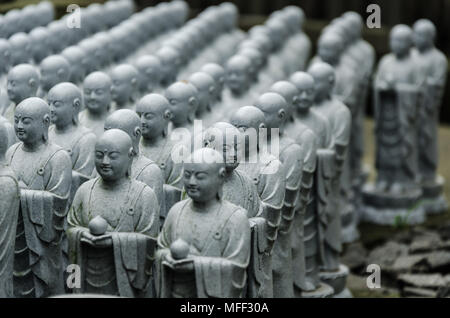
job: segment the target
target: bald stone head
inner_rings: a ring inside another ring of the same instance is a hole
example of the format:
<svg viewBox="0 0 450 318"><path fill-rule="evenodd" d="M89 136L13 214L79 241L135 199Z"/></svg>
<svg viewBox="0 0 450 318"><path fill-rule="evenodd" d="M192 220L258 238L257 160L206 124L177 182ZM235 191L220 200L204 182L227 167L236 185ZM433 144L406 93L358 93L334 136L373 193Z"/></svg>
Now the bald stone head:
<svg viewBox="0 0 450 318"><path fill-rule="evenodd" d="M180 62L180 55L178 51L172 47L166 46L161 48L157 51L156 55L161 62L162 70L162 76L161 81L163 86L169 85L175 81L179 66Z"/></svg>
<svg viewBox="0 0 450 318"><path fill-rule="evenodd" d="M106 113L109 109L112 100L111 95L111 90L112 82L109 76L102 72L95 72L88 75L85 79L83 85L83 95L86 106L88 111L95 114L102 114Z"/></svg>
<svg viewBox="0 0 450 318"><path fill-rule="evenodd" d="M318 46L318 54L321 60L332 65L336 65L339 61L341 54L344 49L344 44L343 40L339 35L339 34L330 30L322 35L319 39Z"/></svg>
<svg viewBox="0 0 450 318"><path fill-rule="evenodd" d="M97 141L95 147L95 164L97 172L105 183L112 184L116 184L117 182L130 176L131 166L134 154L132 140L128 134L122 130L118 129L112 129L104 132Z"/></svg>
<svg viewBox="0 0 450 318"><path fill-rule="evenodd" d="M129 102L134 102L137 98L138 91L139 87L139 74L136 68L129 64L122 64L113 68L110 74L111 80L112 80L111 93L112 98L116 103L119 107L124 106Z"/></svg>
<svg viewBox="0 0 450 318"><path fill-rule="evenodd" d="M81 110L82 104L82 92L77 86L72 83L67 82L63 82L52 87L48 93L47 98L50 107L51 115L51 122L55 125L57 129L63 129L71 125L78 125L78 115Z"/></svg>
<svg viewBox="0 0 450 318"><path fill-rule="evenodd" d="M230 123L237 128L242 132L245 142L245 150L253 153L257 150L259 141L260 134L267 131L266 129L264 113L261 110L254 106L243 106L233 113L230 120Z"/></svg>
<svg viewBox="0 0 450 318"><path fill-rule="evenodd" d="M400 24L393 27L390 33L390 47L392 52L399 58L401 58L408 55L413 44L413 33L412 29L408 26L403 24Z"/></svg>
<svg viewBox="0 0 450 318"><path fill-rule="evenodd" d="M40 77L38 72L36 68L29 64L19 64L11 69L8 74L7 79L7 90L9 99L16 104L18 104L26 98L36 96L40 81Z"/></svg>
<svg viewBox="0 0 450 318"><path fill-rule="evenodd" d="M128 134L131 138L133 142L133 147L136 154L139 152L139 144L141 136L141 124L139 116L134 111L127 109L121 109L114 112L107 117L105 121L104 126L105 131L112 129L118 129L122 130Z"/></svg>
<svg viewBox="0 0 450 318"><path fill-rule="evenodd" d="M265 119L264 123L265 123L267 129L271 129L282 128L287 118L287 114L286 110L288 106L286 101L280 94L272 92L268 92L263 94L259 96L254 105L263 112Z"/></svg>
<svg viewBox="0 0 450 318"><path fill-rule="evenodd" d="M3 73L7 73L9 70L11 66L12 62L12 48L9 42L5 39L0 39L0 72Z"/></svg>
<svg viewBox="0 0 450 318"><path fill-rule="evenodd" d="M250 60L246 57L239 55L235 55L227 61L226 66L226 75L227 73L226 82L230 90L238 94L246 91L250 85L250 70L252 65Z"/></svg>
<svg viewBox="0 0 450 318"><path fill-rule="evenodd" d="M315 102L320 103L326 99L330 98L332 93L333 88L335 83L335 73L334 68L330 65L326 63L322 62L318 62L309 67L308 72L313 78L314 80Z"/></svg>
<svg viewBox="0 0 450 318"><path fill-rule="evenodd" d="M252 65L250 69L250 74L253 80L257 81L258 79L258 74L260 70L264 64L263 60L263 56L260 51L256 48L250 47L246 47L239 50L238 54L246 57L251 61Z"/></svg>
<svg viewBox="0 0 450 318"><path fill-rule="evenodd" d="M164 95L170 103L170 107L173 116L171 120L175 126L182 126L186 124L190 121L192 122L196 111L198 106L198 100L197 96L198 92L196 88L192 84L182 81L178 81L167 88Z"/></svg>
<svg viewBox="0 0 450 318"><path fill-rule="evenodd" d="M64 56L69 63L70 67L70 81L74 83L80 83L84 79L86 71L85 60L87 57L86 53L83 49L78 46L70 46L62 51L62 56Z"/></svg>
<svg viewBox="0 0 450 318"><path fill-rule="evenodd" d="M223 67L218 64L212 63L208 63L203 66L200 71L208 74L213 77L215 81L216 91L216 100L219 101L221 100L222 92L224 87L226 75L226 73Z"/></svg>
<svg viewBox="0 0 450 318"><path fill-rule="evenodd" d="M17 138L24 143L26 147L34 149L37 146L47 142L48 138L48 129L50 125L50 106L43 100L36 97L31 97L24 100L15 108L14 121L14 126Z"/></svg>
<svg viewBox="0 0 450 318"><path fill-rule="evenodd" d="M209 74L202 72L196 72L191 75L188 80L192 85L194 85L197 90L198 94L197 93L198 101L198 106L196 112L196 117L201 117L205 111L211 110L210 106L215 97L216 91L215 82L213 78Z"/></svg>
<svg viewBox="0 0 450 318"><path fill-rule="evenodd" d="M32 55L34 62L39 63L47 56L51 53L50 40L49 41L50 34L46 27L35 27L29 34L32 45L31 44L31 49Z"/></svg>
<svg viewBox="0 0 450 318"><path fill-rule="evenodd" d="M13 65L17 65L23 63L29 63L31 59L31 43L28 35L22 32L18 32L11 36L8 40L11 46L12 50L12 59Z"/></svg>
<svg viewBox="0 0 450 318"><path fill-rule="evenodd" d="M68 61L61 55L54 55L46 57L40 64L41 82L41 86L44 91L47 92L55 85L62 82L67 82L70 78L70 66Z"/></svg>
<svg viewBox="0 0 450 318"><path fill-rule="evenodd" d="M364 23L362 17L356 12L353 11L349 11L345 13L342 16L345 20L349 22L351 28L350 28L353 39L359 39L361 36L362 31Z"/></svg>
<svg viewBox="0 0 450 318"><path fill-rule="evenodd" d="M161 79L162 65L160 60L156 56L150 55L145 55L138 58L135 65L140 75L140 89L142 93L150 93L155 90L155 88L159 86Z"/></svg>
<svg viewBox="0 0 450 318"><path fill-rule="evenodd" d="M202 148L195 151L184 161L183 168L183 177L184 187L189 197L196 203L206 203L215 200L219 200L221 196L221 191L225 178L225 167L222 155L218 152L210 148Z"/></svg>
<svg viewBox="0 0 450 318"><path fill-rule="evenodd" d="M434 43L436 35L436 28L434 24L430 20L426 19L420 19L414 23L413 28L413 33L414 31L413 37L414 45L421 51L426 51L426 50L434 47Z"/></svg>
<svg viewBox="0 0 450 318"><path fill-rule="evenodd" d="M142 136L145 140L151 141L160 136L166 137L167 135L168 125L172 117L169 101L162 95L153 93L143 96L138 102L136 106L136 114L140 117Z"/></svg>
<svg viewBox="0 0 450 318"><path fill-rule="evenodd" d="M225 162L226 171L230 173L237 168L243 156L243 135L236 127L229 123L222 122L218 122L206 129L203 135L202 143L204 147L212 148L222 154L222 157Z"/></svg>
<svg viewBox="0 0 450 318"><path fill-rule="evenodd" d="M305 113L309 111L313 104L315 95L314 85L315 85L314 79L309 73L303 72L296 72L290 76L290 80L296 87L298 91L298 97L296 105L296 110L301 113Z"/></svg>
<svg viewBox="0 0 450 318"><path fill-rule="evenodd" d="M270 92L276 93L282 96L285 100L287 104L287 106L285 110L288 118L291 118L295 110L298 96L298 92L295 86L295 85L290 82L286 81L277 81L279 82L275 82L269 89L269 93Z"/></svg>

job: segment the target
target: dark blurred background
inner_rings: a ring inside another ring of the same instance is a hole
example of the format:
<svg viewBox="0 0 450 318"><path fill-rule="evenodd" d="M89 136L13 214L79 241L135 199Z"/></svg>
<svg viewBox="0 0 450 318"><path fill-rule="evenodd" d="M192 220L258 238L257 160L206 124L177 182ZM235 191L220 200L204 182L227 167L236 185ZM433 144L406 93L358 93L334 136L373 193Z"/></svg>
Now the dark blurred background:
<svg viewBox="0 0 450 318"><path fill-rule="evenodd" d="M295 1L281 0L231 0L240 10L240 27L245 30L256 24L260 24L264 22L268 14L289 5L297 5L303 9L307 18L304 28L314 44L322 28L328 24L330 20L349 10L355 11L361 14L364 20L371 14L367 12L367 6L372 3L380 5L382 27L378 29L364 29L364 38L374 46L379 57L388 52L388 37L391 27L400 23L411 25L418 19L427 18L434 22L438 30L437 39L437 47L450 57L450 0L325 0L299 0ZM65 14L67 5L75 3L84 6L96 2L106 2L102 0L95 1L79 0L52 0L56 7L58 16ZM208 6L220 4L225 1L215 0L187 0L191 9L192 17ZM36 3L40 0L18 0L12 1L0 0L0 14L14 8L19 8L31 3ZM450 80L449 78L441 112L441 122L450 123L450 97ZM139 9L148 6L153 6L162 1L152 0L134 0Z"/></svg>

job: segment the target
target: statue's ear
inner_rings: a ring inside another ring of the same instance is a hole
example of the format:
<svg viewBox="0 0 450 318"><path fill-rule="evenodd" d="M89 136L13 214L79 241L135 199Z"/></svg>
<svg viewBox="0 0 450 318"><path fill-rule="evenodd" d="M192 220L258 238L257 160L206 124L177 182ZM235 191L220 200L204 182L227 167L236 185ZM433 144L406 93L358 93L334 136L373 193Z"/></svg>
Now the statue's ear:
<svg viewBox="0 0 450 318"><path fill-rule="evenodd" d="M58 69L57 74L59 78L63 77L65 74L65 70L63 68L59 68L61 69Z"/></svg>
<svg viewBox="0 0 450 318"><path fill-rule="evenodd" d="M129 158L133 158L134 156L134 152L135 154L133 147L131 147L128 152L128 156Z"/></svg>
<svg viewBox="0 0 450 318"><path fill-rule="evenodd" d="M284 109L282 107L278 112L278 118L280 119L284 119L286 115L286 113Z"/></svg>
<svg viewBox="0 0 450 318"><path fill-rule="evenodd" d="M209 88L209 92L211 95L215 93L216 89L217 88L213 85L212 84Z"/></svg>
<svg viewBox="0 0 450 318"><path fill-rule="evenodd" d="M29 86L32 87L36 87L37 84L36 79L32 78L30 78L28 82Z"/></svg>
<svg viewBox="0 0 450 318"><path fill-rule="evenodd" d="M219 177L222 179L224 179L226 175L226 169L223 167L222 166L219 170Z"/></svg>
<svg viewBox="0 0 450 318"><path fill-rule="evenodd" d="M297 95L295 95L292 100L292 103L295 104L298 102L299 98L299 96Z"/></svg>
<svg viewBox="0 0 450 318"><path fill-rule="evenodd" d="M258 127L260 129L265 129L266 127L267 126L263 123L260 123Z"/></svg>
<svg viewBox="0 0 450 318"><path fill-rule="evenodd" d="M80 109L81 105L81 100L79 98L75 98L73 101L73 107L76 107L74 108Z"/></svg>
<svg viewBox="0 0 450 318"><path fill-rule="evenodd" d="M137 78L135 77L133 78L132 78L131 82L132 86L136 87L138 82Z"/></svg>
<svg viewBox="0 0 450 318"><path fill-rule="evenodd" d="M198 101L196 97L192 96L191 98L190 96L188 103L189 101L189 105L192 107L195 107L195 109L198 105Z"/></svg>
<svg viewBox="0 0 450 318"><path fill-rule="evenodd" d="M168 109L164 111L163 117L164 119L169 121L170 120L172 119L173 115L172 111Z"/></svg>
<svg viewBox="0 0 450 318"><path fill-rule="evenodd" d="M50 124L50 116L47 114L46 113L43 117L43 121L44 125L49 126Z"/></svg>
<svg viewBox="0 0 450 318"><path fill-rule="evenodd" d="M136 138L140 137L141 135L141 130L139 126L135 127L135 128L133 133Z"/></svg>

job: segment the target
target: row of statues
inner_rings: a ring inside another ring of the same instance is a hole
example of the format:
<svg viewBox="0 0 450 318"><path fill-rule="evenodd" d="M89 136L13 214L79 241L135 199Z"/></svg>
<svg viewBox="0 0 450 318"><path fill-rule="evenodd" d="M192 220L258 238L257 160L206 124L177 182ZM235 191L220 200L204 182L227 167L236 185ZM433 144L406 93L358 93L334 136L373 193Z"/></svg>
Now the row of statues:
<svg viewBox="0 0 450 318"><path fill-rule="evenodd" d="M372 47L361 39L362 21L358 14L349 12L336 19L323 31L318 43L318 55L308 63L312 44L302 30L304 15L299 7L289 6L270 15L265 24L255 26L245 33L237 28L238 11L231 2L210 7L188 22L188 4L177 0L118 18L92 31L90 36L70 47L72 55L83 61L74 68L64 53L46 56L39 64L39 70L31 64L19 64L10 70L7 77L8 102L0 121L0 181L4 189L0 203L0 230L5 234L0 241L5 251L0 260L0 297L42 297L75 293L112 295L127 297L352 297L346 286L348 270L339 260L343 242L356 239L359 211L367 205L367 190L361 191L367 174L361 163L363 148L361 136L364 109L375 59ZM79 285L70 283L66 270L69 264L79 265ZM418 21L425 25L422 36L424 43L431 21ZM104 5L126 5L127 1L111 1ZM389 120L377 118L377 125L388 125ZM83 68L74 78L72 69ZM417 59L422 49L411 53Z"/></svg>

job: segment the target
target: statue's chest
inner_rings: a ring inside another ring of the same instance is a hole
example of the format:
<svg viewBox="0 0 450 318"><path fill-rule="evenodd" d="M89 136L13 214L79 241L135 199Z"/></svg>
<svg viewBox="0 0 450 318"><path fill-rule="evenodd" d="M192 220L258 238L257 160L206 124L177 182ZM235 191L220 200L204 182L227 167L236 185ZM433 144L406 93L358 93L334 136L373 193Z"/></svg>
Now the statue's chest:
<svg viewBox="0 0 450 318"><path fill-rule="evenodd" d="M244 207L244 199L247 194L247 192L242 183L240 179L234 174L224 183L223 190L223 199L224 199L236 205Z"/></svg>
<svg viewBox="0 0 450 318"><path fill-rule="evenodd" d="M37 177L42 177L45 171L41 171L40 163L41 165L43 160L42 156L45 154L42 152L25 152L19 149L15 155L11 164L11 169L15 172L18 181L22 181L26 185L30 186Z"/></svg>
<svg viewBox="0 0 450 318"><path fill-rule="evenodd" d="M105 219L111 228L114 229L119 225L120 218L122 217L123 211L125 209L124 204L126 198L124 193L120 191L105 191L96 187L91 195L89 203L88 201L89 209L89 220L96 216L100 216Z"/></svg>

